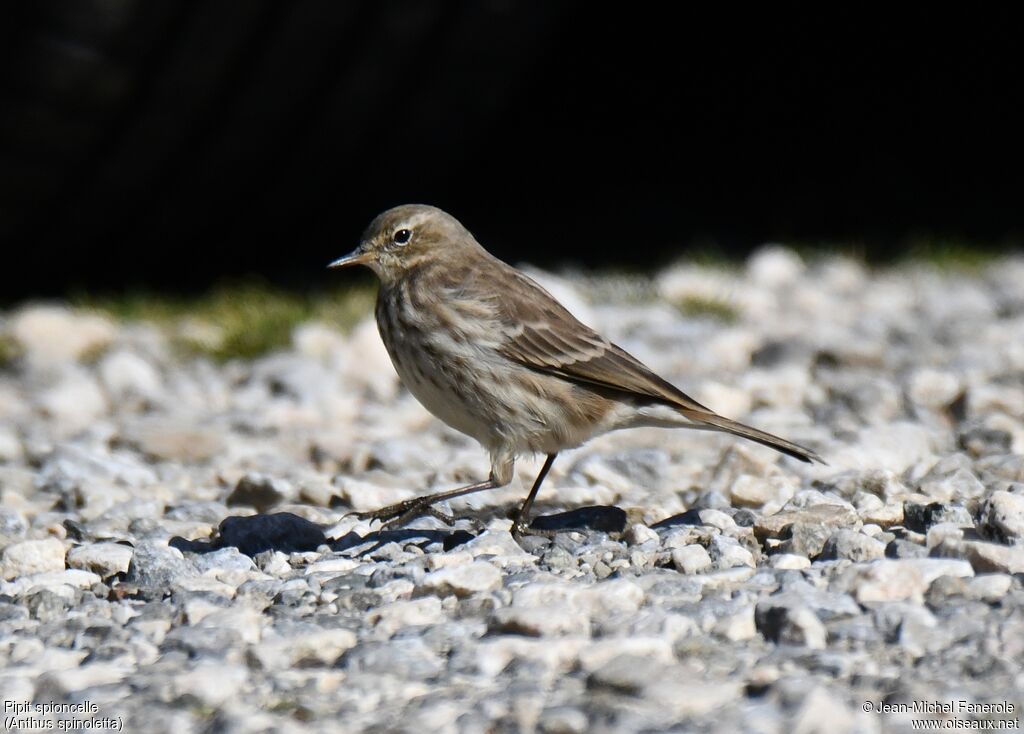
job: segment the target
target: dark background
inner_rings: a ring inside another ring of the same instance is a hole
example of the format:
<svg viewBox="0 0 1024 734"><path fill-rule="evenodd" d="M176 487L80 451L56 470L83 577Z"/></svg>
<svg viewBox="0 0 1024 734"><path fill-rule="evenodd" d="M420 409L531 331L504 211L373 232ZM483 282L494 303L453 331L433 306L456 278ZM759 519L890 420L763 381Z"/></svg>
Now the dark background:
<svg viewBox="0 0 1024 734"><path fill-rule="evenodd" d="M1012 247L1023 236L1020 24L1013 16L941 14L933 7L905 17L863 8L812 15L808 7L755 12L740 4L715 13L674 4L559 2L429 2L84 0L73 2L7 2L0 11L0 222L4 302L88 290L197 290L225 277L255 272L288 287L326 284L325 262L347 251L376 212L407 200L437 204L458 216L496 255L551 266L648 268L710 244L737 257L766 240L854 246L871 259L893 258L916 242L966 242L984 249Z"/></svg>

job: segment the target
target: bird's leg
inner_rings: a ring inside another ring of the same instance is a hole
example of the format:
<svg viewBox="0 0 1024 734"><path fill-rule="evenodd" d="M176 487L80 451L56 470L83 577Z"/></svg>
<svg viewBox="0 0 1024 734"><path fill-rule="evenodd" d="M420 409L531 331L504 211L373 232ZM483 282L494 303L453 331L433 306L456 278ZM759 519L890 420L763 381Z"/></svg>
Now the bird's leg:
<svg viewBox="0 0 1024 734"><path fill-rule="evenodd" d="M523 534L546 535L553 535L555 531L546 531L532 530L527 526L526 521L532 508L534 500L557 455L557 452L548 455L538 475L535 480L529 493L514 520L511 531L513 536L517 538Z"/></svg>
<svg viewBox="0 0 1024 734"><path fill-rule="evenodd" d="M348 513L363 521L377 519L382 521L382 528L397 527L423 515L429 514L449 524L453 524L456 518L435 509L432 505L438 502L477 492L500 487L493 474L488 480L469 485L424 496L411 498L373 511Z"/></svg>

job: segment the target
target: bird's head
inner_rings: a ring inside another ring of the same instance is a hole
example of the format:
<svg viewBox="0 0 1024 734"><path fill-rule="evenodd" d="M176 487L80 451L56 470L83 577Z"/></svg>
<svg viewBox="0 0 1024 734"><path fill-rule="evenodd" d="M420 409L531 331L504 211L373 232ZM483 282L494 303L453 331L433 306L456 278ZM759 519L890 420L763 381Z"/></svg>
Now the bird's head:
<svg viewBox="0 0 1024 734"><path fill-rule="evenodd" d="M409 204L392 208L378 215L367 228L358 247L349 254L330 263L328 267L339 268L354 265L364 265L371 268L384 283L394 281L410 270L429 261L454 254L462 247L479 247L471 235L454 217L435 207L417 204Z"/></svg>

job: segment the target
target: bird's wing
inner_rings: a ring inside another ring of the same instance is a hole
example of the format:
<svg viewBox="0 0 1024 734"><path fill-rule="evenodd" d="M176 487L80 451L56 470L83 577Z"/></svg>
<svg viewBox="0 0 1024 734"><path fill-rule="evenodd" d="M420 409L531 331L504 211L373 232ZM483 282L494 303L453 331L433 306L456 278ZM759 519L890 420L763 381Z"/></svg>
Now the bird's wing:
<svg viewBox="0 0 1024 734"><path fill-rule="evenodd" d="M506 338L499 349L504 356L531 369L560 376L574 382L593 385L641 399L672 406L698 427L728 432L765 445L805 462L825 463L814 451L761 430L724 417L696 401L654 373L641 362L579 321L541 287L517 270L505 265L509 277L501 279L504 287L495 302Z"/></svg>
<svg viewBox="0 0 1024 734"><path fill-rule="evenodd" d="M509 268L508 287L501 292L498 305L507 338L500 350L508 358L532 369L560 376L571 381L595 385L642 399L713 415L713 411L702 405L656 374L631 355L579 321L540 286L517 271Z"/></svg>

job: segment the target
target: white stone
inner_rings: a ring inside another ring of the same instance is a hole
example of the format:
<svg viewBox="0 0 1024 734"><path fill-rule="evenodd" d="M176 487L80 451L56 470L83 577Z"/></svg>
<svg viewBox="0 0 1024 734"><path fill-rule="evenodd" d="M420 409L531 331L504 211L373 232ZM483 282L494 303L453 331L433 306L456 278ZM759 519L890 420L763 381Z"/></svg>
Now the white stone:
<svg viewBox="0 0 1024 734"><path fill-rule="evenodd" d="M795 554L781 553L770 557L769 564L772 568L787 570L802 570L810 567L811 563L808 558Z"/></svg>
<svg viewBox="0 0 1024 734"><path fill-rule="evenodd" d="M712 567L712 560L708 552L702 545L694 544L672 549L672 558L673 564L678 571L690 575L704 572Z"/></svg>
<svg viewBox="0 0 1024 734"><path fill-rule="evenodd" d="M579 656L580 666L583 671L588 673L598 669L621 655L632 655L645 658L655 663L670 664L675 660L671 641L663 637L630 636L598 639L580 650Z"/></svg>
<svg viewBox="0 0 1024 734"><path fill-rule="evenodd" d="M660 544L660 538L656 531L645 525L637 523L630 526L626 533L626 540L629 545L640 545L644 543L651 542L656 545Z"/></svg>
<svg viewBox="0 0 1024 734"><path fill-rule="evenodd" d="M267 638L249 649L249 660L264 670L332 666L342 654L356 645L357 637L352 631L345 629L322 629L319 630L281 637Z"/></svg>
<svg viewBox="0 0 1024 734"><path fill-rule="evenodd" d="M50 672L43 676L43 684L47 689L66 695L90 688L118 683L132 672L132 667L114 662L96 662L79 667Z"/></svg>
<svg viewBox="0 0 1024 734"><path fill-rule="evenodd" d="M942 558L914 558L910 559L885 559L851 567L848 572L848 588L859 602L912 600L920 603L927 588L935 579L945 575L966 578L974 576L974 571L967 561Z"/></svg>
<svg viewBox="0 0 1024 734"><path fill-rule="evenodd" d="M753 554L734 539L727 536L713 536L708 552L718 569L726 569L743 566L754 568L756 564Z"/></svg>
<svg viewBox="0 0 1024 734"><path fill-rule="evenodd" d="M398 390L399 379L381 339L374 318L368 318L359 323L349 336L348 343L349 352L356 357L345 364L343 376L346 384L370 391L374 398L382 400L392 398Z"/></svg>
<svg viewBox="0 0 1024 734"><path fill-rule="evenodd" d="M554 607L565 607L583 612L589 616L601 616L619 613L632 613L640 609L646 594L639 585L627 579L609 579L587 586L569 582L538 580L515 589L512 606L545 608Z"/></svg>
<svg viewBox="0 0 1024 734"><path fill-rule="evenodd" d="M441 600L435 596L430 596L410 600L398 601L371 609L366 616L367 624L387 635L391 635L396 631L405 627L438 624L447 620L442 608Z"/></svg>
<svg viewBox="0 0 1024 734"><path fill-rule="evenodd" d="M721 680L713 683L691 681L684 677L690 670L669 668L666 674L653 680L644 691L645 698L649 698L657 709L663 712L669 721L683 719L708 717L714 710L733 704L743 695L742 688L739 682Z"/></svg>
<svg viewBox="0 0 1024 734"><path fill-rule="evenodd" d="M717 634L731 641L736 642L755 638L757 631L753 605L749 605L718 619L714 626L713 631Z"/></svg>
<svg viewBox="0 0 1024 734"><path fill-rule="evenodd" d="M903 503L899 501L884 501L876 495L862 492L855 499L854 504L864 523L872 523L882 527L888 527L902 523L904 518Z"/></svg>
<svg viewBox="0 0 1024 734"><path fill-rule="evenodd" d="M774 497L767 478L743 474L736 478L729 487L730 498L734 506L760 507Z"/></svg>
<svg viewBox="0 0 1024 734"><path fill-rule="evenodd" d="M735 386L714 381L704 381L699 387L695 396L701 403L710 407L720 414L740 418L750 412L752 405L752 400L749 392Z"/></svg>
<svg viewBox="0 0 1024 734"><path fill-rule="evenodd" d="M933 444L931 436L924 426L908 422L897 422L885 425L874 425L861 429L855 441L844 443L829 453L828 459L830 464L838 468L848 468L862 470L883 470L898 474L920 462L933 457Z"/></svg>
<svg viewBox="0 0 1024 734"><path fill-rule="evenodd" d="M979 510L979 523L980 529L995 540L1004 540L1012 542L1024 541L1024 496L1006 491L1000 490L993 493L983 501Z"/></svg>
<svg viewBox="0 0 1024 734"><path fill-rule="evenodd" d="M839 734L851 734L858 731L875 731L877 726L873 718L859 724L851 711L844 702L842 696L835 692L830 692L820 686L815 686L804 698L794 718L792 726L792 734L820 734L824 732Z"/></svg>
<svg viewBox="0 0 1024 734"><path fill-rule="evenodd" d="M748 566L737 566L737 567L696 575L692 578L699 583L702 593L725 588L733 588L755 576L756 569Z"/></svg>
<svg viewBox="0 0 1024 734"><path fill-rule="evenodd" d="M586 588L583 593L585 604L594 615L601 616L622 613L628 614L636 612L642 604L646 596L644 590L636 583L628 579L613 579L598 582Z"/></svg>
<svg viewBox="0 0 1024 734"><path fill-rule="evenodd" d="M473 594L491 591L501 586L502 576L500 570L490 563L483 561L474 561L468 564L445 567L427 574L419 586L426 591L443 595L453 594L459 597L465 597Z"/></svg>
<svg viewBox="0 0 1024 734"><path fill-rule="evenodd" d="M941 522L929 527L926 532L926 546L930 549L946 540L959 540L963 538L964 534L964 530L955 523L951 522Z"/></svg>
<svg viewBox="0 0 1024 734"><path fill-rule="evenodd" d="M946 538L932 549L932 554L940 557L966 559L977 573L994 572L1011 574L1024 573L1024 545L1008 546L996 543Z"/></svg>
<svg viewBox="0 0 1024 734"><path fill-rule="evenodd" d="M698 516L702 524L717 528L723 532L729 532L735 530L737 526L731 516L719 510L711 509L703 509L698 512Z"/></svg>
<svg viewBox="0 0 1024 734"><path fill-rule="evenodd" d="M417 492L403 487L386 487L345 477L341 481L340 498L355 511L359 512L375 510L381 507L400 502L415 496Z"/></svg>
<svg viewBox="0 0 1024 734"><path fill-rule="evenodd" d="M580 650L587 644L587 639L580 637L568 638L543 638L539 639L514 635L504 635L481 640L474 648L477 671L484 676L493 677L502 672L514 659L522 659L540 664L548 670L558 673L569 673L577 663Z"/></svg>
<svg viewBox="0 0 1024 734"><path fill-rule="evenodd" d="M173 580L173 587L184 591L197 592L202 592L219 595L229 599L234 598L236 592L236 588L230 584L224 582L210 576L181 576Z"/></svg>
<svg viewBox="0 0 1024 734"><path fill-rule="evenodd" d="M186 462L198 462L207 460L222 454L226 448L223 432L196 424L194 420L181 417L154 415L131 423L125 431L125 438L137 446L147 456L161 460L172 460Z"/></svg>
<svg viewBox="0 0 1024 734"><path fill-rule="evenodd" d="M248 680L249 672L244 666L211 662L196 665L186 672L175 675L171 681L172 695L187 702L195 702L208 706L217 707L235 698Z"/></svg>
<svg viewBox="0 0 1024 734"><path fill-rule="evenodd" d="M354 559L343 557L335 557L317 561L308 565L305 569L305 575L316 574L340 574L349 572L359 567L360 563Z"/></svg>
<svg viewBox="0 0 1024 734"><path fill-rule="evenodd" d="M134 398L153 399L159 396L162 390L162 380L159 372L150 362L133 352L126 350L116 350L104 356L98 366L100 380L112 399L116 401Z"/></svg>
<svg viewBox="0 0 1024 734"><path fill-rule="evenodd" d="M45 413L55 419L65 433L72 433L88 427L108 410L108 403L96 380L88 373L76 367L67 369L64 375L57 384L41 393L38 399L39 405Z"/></svg>
<svg viewBox="0 0 1024 734"><path fill-rule="evenodd" d="M498 609L493 613L490 625L492 629L499 632L539 637L590 636L590 617L584 612L565 605L556 605L544 607L529 607L515 606Z"/></svg>
<svg viewBox="0 0 1024 734"><path fill-rule="evenodd" d="M73 547L67 554L67 563L69 567L93 572L104 578L120 573L126 572L133 555L133 547L110 542L100 542Z"/></svg>
<svg viewBox="0 0 1024 734"><path fill-rule="evenodd" d="M960 380L955 374L930 368L924 368L914 372L908 382L908 395L914 403L923 407L935 410L942 409L951 404L962 391L962 385Z"/></svg>
<svg viewBox="0 0 1024 734"><path fill-rule="evenodd" d="M23 455L23 448L20 440L17 434L11 426L5 425L0 425L0 463L19 461Z"/></svg>
<svg viewBox="0 0 1024 734"><path fill-rule="evenodd" d="M469 552L462 550L455 550L444 553L429 554L425 559L425 564L428 571L435 571L444 568L467 565L473 562L474 556Z"/></svg>
<svg viewBox="0 0 1024 734"><path fill-rule="evenodd" d="M12 317L11 333L24 350L26 358L32 363L43 364L73 361L100 350L113 341L117 333L116 326L109 320L98 315L76 312L61 306L31 306L21 310Z"/></svg>
<svg viewBox="0 0 1024 734"><path fill-rule="evenodd" d="M292 334L292 342L297 352L307 357L324 362L331 362L340 358L346 353L346 341L344 336L337 330L323 323L312 322L310 323L302 324L295 328Z"/></svg>
<svg viewBox="0 0 1024 734"><path fill-rule="evenodd" d="M991 603L997 602L1003 599L1010 590L1014 579L1011 575L1003 573L985 573L976 576L968 581L965 588L965 596Z"/></svg>
<svg viewBox="0 0 1024 734"><path fill-rule="evenodd" d="M754 252L747 262L747 270L751 279L758 285L770 288L778 288L791 285L801 278L806 267L799 255L791 249L778 245L767 245Z"/></svg>
<svg viewBox="0 0 1024 734"><path fill-rule="evenodd" d="M70 598L74 595L72 589L81 588L89 588L103 581L97 574L78 569L67 569L60 571L54 571L23 576L9 582L0 582L0 595L20 596L34 589L47 589Z"/></svg>
<svg viewBox="0 0 1024 734"><path fill-rule="evenodd" d="M36 574L64 570L65 566L65 551L63 543L55 538L47 538L39 540L27 540L11 544L4 548L0 564L1 576L5 580Z"/></svg>

